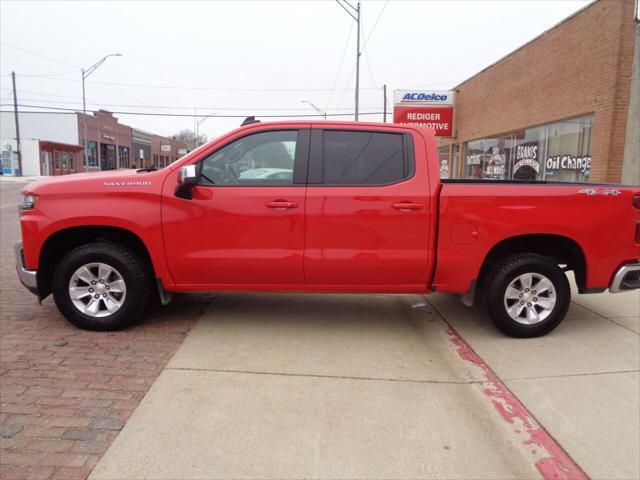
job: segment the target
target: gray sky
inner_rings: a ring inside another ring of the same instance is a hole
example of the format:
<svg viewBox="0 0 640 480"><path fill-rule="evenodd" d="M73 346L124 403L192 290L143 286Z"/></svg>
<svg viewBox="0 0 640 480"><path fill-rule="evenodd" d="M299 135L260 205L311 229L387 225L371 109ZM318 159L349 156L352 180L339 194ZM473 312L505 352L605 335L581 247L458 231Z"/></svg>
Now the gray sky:
<svg viewBox="0 0 640 480"><path fill-rule="evenodd" d="M9 72L16 71L20 103L81 109L80 66L88 67L107 53L122 52L123 56L109 59L87 80L87 100L89 109L191 114L197 105L198 113L249 114L315 113L301 100L308 100L331 112L352 112L354 99L355 24L334 1L233 1L58 2L0 1L0 91L2 103L11 103ZM387 83L390 97L394 89L420 87L447 90L510 52L590 2L586 0L490 1L366 1L362 1L364 52L361 58L361 113L382 111L382 85ZM119 114L121 122L168 136L184 128L193 128L193 118L136 116ZM212 138L239 125L241 119L211 118L201 122L200 131ZM380 116L362 116L363 120L380 120ZM16 47L51 58L45 58Z"/></svg>

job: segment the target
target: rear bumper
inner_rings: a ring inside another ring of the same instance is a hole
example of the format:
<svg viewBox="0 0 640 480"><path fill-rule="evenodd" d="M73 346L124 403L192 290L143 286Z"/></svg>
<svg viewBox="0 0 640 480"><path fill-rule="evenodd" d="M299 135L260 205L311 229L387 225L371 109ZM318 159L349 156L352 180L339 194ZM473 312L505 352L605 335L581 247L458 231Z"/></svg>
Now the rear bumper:
<svg viewBox="0 0 640 480"><path fill-rule="evenodd" d="M15 259L18 276L22 284L33 294L38 295L37 286L37 270L30 270L25 268L23 253L23 245L22 241L15 242L14 249Z"/></svg>
<svg viewBox="0 0 640 480"><path fill-rule="evenodd" d="M617 270L610 285L609 289L611 293L617 293L629 290L640 288L640 262L624 265Z"/></svg>

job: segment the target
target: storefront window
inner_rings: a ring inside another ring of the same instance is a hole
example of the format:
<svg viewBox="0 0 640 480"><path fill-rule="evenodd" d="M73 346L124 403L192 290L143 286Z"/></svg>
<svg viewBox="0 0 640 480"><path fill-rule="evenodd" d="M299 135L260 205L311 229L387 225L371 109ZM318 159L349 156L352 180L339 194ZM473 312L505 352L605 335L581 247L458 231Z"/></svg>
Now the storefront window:
<svg viewBox="0 0 640 480"><path fill-rule="evenodd" d="M454 144L453 149L452 161L451 165L449 178L458 178L459 174L459 159L460 155L459 150L459 144Z"/></svg>
<svg viewBox="0 0 640 480"><path fill-rule="evenodd" d="M519 180L533 181L534 180L542 180L544 175L544 168L541 164L545 146L545 133L546 127L538 127L530 129L522 130L514 132L515 146L511 178Z"/></svg>
<svg viewBox="0 0 640 480"><path fill-rule="evenodd" d="M60 170L61 168L61 152L55 151L54 154L54 167L56 170Z"/></svg>
<svg viewBox="0 0 640 480"><path fill-rule="evenodd" d="M69 156L68 152L63 152L62 155L62 166L63 170L68 170L68 160Z"/></svg>
<svg viewBox="0 0 640 480"><path fill-rule="evenodd" d="M438 148L439 161L440 169L440 179L449 179L449 162L450 146L444 146Z"/></svg>
<svg viewBox="0 0 640 480"><path fill-rule="evenodd" d="M119 157L119 168L129 168L130 164L130 160L129 155L130 155L129 148L127 147L118 147L119 153L118 151Z"/></svg>
<svg viewBox="0 0 640 480"><path fill-rule="evenodd" d="M482 179L482 171L483 157L482 140L476 140L478 141L467 142L465 149L465 167L464 178L469 179Z"/></svg>
<svg viewBox="0 0 640 480"><path fill-rule="evenodd" d="M75 171L75 166L76 156L75 152L69 152L69 169Z"/></svg>
<svg viewBox="0 0 640 480"><path fill-rule="evenodd" d="M464 178L469 179L497 180L510 179L530 181L541 180L568 182L587 181L590 174L591 162L590 152L593 123L593 115L586 116L513 132L499 137L472 141L465 144L464 171Z"/></svg>
<svg viewBox="0 0 640 480"><path fill-rule="evenodd" d="M510 164L513 141L513 137L511 135L495 138L484 139L482 142L484 152L482 170L482 178L489 180L503 180L509 177Z"/></svg>
<svg viewBox="0 0 640 480"><path fill-rule="evenodd" d="M593 116L587 116L547 125L547 145L545 157L545 180L572 182L587 181L590 175L591 165L590 145L593 122Z"/></svg>
<svg viewBox="0 0 640 480"><path fill-rule="evenodd" d="M97 159L97 146L96 142L89 142L88 147L88 153L87 155L88 157L86 162L87 166L94 167L98 166Z"/></svg>

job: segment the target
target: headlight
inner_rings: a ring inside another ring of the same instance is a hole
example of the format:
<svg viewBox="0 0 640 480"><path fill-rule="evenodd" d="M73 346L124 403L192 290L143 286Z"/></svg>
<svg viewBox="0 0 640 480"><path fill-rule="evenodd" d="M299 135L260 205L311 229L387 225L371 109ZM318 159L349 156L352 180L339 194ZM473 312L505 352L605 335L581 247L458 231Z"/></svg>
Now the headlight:
<svg viewBox="0 0 640 480"><path fill-rule="evenodd" d="M19 209L20 211L24 211L33 210L34 209L36 205L38 200L38 196L29 194L23 196L23 200L22 204L19 205Z"/></svg>

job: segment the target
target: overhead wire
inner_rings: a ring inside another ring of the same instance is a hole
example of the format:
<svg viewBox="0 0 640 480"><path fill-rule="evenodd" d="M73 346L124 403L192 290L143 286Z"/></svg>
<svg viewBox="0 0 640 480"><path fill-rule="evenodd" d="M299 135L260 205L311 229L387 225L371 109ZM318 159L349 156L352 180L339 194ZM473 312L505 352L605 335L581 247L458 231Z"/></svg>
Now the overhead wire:
<svg viewBox="0 0 640 480"><path fill-rule="evenodd" d="M327 106L324 110L329 110L336 89L344 61L349 44L350 44L351 34L353 30L354 23L351 22L349 31L347 37L338 69L333 85Z"/></svg>
<svg viewBox="0 0 640 480"><path fill-rule="evenodd" d="M192 113L194 114L171 113L124 111L110 111L110 113L121 115L132 115L151 116L203 118L211 115ZM38 108L46 111L25 111L23 110L19 113L39 113L43 114L46 113L53 114L57 113L66 114L74 114L78 113L78 109L40 105L22 104L17 105L21 108ZM303 117L324 117L321 114L290 113L292 114L273 114L257 115L263 118L280 118ZM244 118L255 114L251 113L243 114L219 114L215 116L218 118ZM326 116L340 117L343 116L352 116L353 112L345 113L327 113ZM361 115L379 115L383 112L362 112ZM13 107L13 104L6 103L0 105L0 107ZM13 110L0 110L0 112L9 112L13 113Z"/></svg>

